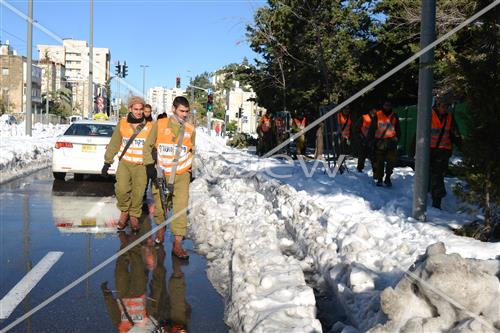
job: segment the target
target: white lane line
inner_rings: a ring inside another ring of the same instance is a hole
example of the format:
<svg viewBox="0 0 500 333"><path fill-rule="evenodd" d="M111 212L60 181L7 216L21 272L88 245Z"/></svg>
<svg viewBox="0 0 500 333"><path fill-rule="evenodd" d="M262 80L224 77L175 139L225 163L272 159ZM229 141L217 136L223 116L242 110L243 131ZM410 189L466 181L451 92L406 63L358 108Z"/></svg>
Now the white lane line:
<svg viewBox="0 0 500 333"><path fill-rule="evenodd" d="M36 266L31 269L0 301L0 319L7 319L13 311L26 296L38 283L42 278L60 258L63 254L63 252L49 252L42 260L38 262Z"/></svg>

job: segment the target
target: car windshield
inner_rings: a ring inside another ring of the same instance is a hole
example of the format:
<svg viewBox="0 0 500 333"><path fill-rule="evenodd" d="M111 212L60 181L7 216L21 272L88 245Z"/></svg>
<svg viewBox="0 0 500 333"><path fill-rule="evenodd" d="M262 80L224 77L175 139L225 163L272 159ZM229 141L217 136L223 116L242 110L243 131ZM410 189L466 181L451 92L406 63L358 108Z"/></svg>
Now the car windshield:
<svg viewBox="0 0 500 333"><path fill-rule="evenodd" d="M114 125L96 124L72 124L66 131L63 135L76 136L88 136L107 137L111 137L115 126Z"/></svg>

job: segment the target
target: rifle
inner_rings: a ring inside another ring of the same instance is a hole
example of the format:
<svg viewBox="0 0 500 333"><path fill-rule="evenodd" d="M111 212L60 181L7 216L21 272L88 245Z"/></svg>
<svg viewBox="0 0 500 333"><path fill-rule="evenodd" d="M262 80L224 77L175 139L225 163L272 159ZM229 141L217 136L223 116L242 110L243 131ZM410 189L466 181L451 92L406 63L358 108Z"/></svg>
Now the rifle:
<svg viewBox="0 0 500 333"><path fill-rule="evenodd" d="M163 171L157 164L157 175L156 185L159 190L160 194L160 199L162 204L162 208L164 212L165 221L167 220L168 212L172 208L173 204L172 196L174 187L174 183L177 169L178 161L180 154L185 131L185 126L183 122L179 129L179 136L176 148L175 156L173 162L171 173L167 184Z"/></svg>
<svg viewBox="0 0 500 333"><path fill-rule="evenodd" d="M158 166L156 166L158 176L154 185L158 188L160 196L160 199L164 215L165 220L167 220L168 213L172 207L173 203L172 198L172 193L171 189L167 185L163 172L163 170Z"/></svg>

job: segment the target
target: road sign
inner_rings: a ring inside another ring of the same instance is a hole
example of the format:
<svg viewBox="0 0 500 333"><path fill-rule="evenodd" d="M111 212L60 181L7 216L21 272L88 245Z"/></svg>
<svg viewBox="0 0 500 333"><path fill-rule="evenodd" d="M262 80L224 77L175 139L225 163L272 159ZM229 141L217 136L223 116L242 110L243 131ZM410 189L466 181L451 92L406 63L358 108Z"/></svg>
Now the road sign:
<svg viewBox="0 0 500 333"><path fill-rule="evenodd" d="M212 90L213 89L209 88L208 87L207 92L209 95L212 94Z"/></svg>

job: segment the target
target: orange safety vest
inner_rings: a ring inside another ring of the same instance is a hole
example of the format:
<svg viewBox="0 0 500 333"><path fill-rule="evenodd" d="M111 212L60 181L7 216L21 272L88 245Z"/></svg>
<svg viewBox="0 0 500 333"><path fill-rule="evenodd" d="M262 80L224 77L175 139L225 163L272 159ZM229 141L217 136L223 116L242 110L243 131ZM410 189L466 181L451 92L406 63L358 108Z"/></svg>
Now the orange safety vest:
<svg viewBox="0 0 500 333"><path fill-rule="evenodd" d="M270 130L271 126L271 119L269 117L265 116L263 116L261 120L261 130L264 132L268 132Z"/></svg>
<svg viewBox="0 0 500 333"><path fill-rule="evenodd" d="M171 120L168 118L163 118L157 121L158 131L156 143L158 158L158 163L163 170L165 175L169 175L171 174L175 156L177 144L176 138L172 130L168 125ZM191 140L195 130L194 126L186 122L185 127L185 131L177 166L176 175L182 174L190 170L192 166L192 152L193 145Z"/></svg>
<svg viewBox="0 0 500 333"><path fill-rule="evenodd" d="M370 128L372 121L370 114L366 114L362 116L362 124L360 128L360 131L363 137L366 138L368 137L369 128Z"/></svg>
<svg viewBox="0 0 500 333"><path fill-rule="evenodd" d="M143 128L135 138L131 145L127 149L122 159L128 162L136 164L143 164L144 151L143 150L145 142L151 130L152 126L150 122L147 122ZM119 152L120 157L122 152L130 138L133 134L135 130L127 121L125 117L119 121L119 128L122 140Z"/></svg>
<svg viewBox="0 0 500 333"><path fill-rule="evenodd" d="M375 138L378 139L387 138L391 138L396 137L396 129L395 131L396 123L396 118L392 116L394 115L393 111L390 116L386 116L383 111L377 111L376 115L377 117L377 128L375 134Z"/></svg>
<svg viewBox="0 0 500 333"><path fill-rule="evenodd" d="M432 112L431 135L431 139L430 148L435 148L452 150L451 133L451 128L453 120L452 118L452 114L448 112L443 119L442 123L439 117L435 111ZM441 132L443 130L443 134L440 141L438 142Z"/></svg>
<svg viewBox="0 0 500 333"><path fill-rule="evenodd" d="M122 298L121 301L117 300L121 315L121 320L118 329L120 333L125 333L132 329L133 326L142 327L145 327L147 322L146 298L145 294L138 297L132 298ZM134 323L134 326L128 319L126 313L127 313Z"/></svg>
<svg viewBox="0 0 500 333"><path fill-rule="evenodd" d="M294 118L294 121L296 125L299 129L304 129L305 127L306 122L306 118L304 117L301 121L296 118Z"/></svg>
<svg viewBox="0 0 500 333"><path fill-rule="evenodd" d="M348 139L350 138L350 128L352 123L349 115L346 116L341 112L337 114L337 122L340 127L341 131L341 134L343 138Z"/></svg>

